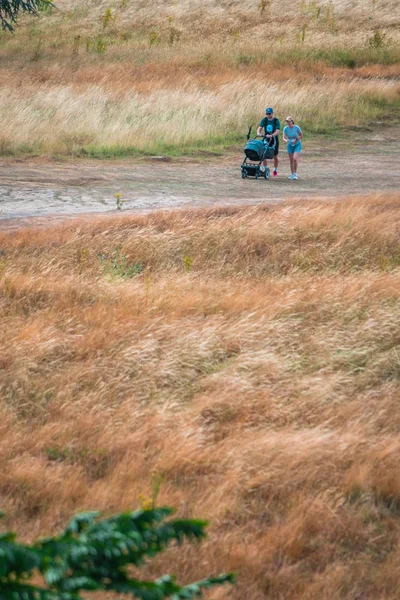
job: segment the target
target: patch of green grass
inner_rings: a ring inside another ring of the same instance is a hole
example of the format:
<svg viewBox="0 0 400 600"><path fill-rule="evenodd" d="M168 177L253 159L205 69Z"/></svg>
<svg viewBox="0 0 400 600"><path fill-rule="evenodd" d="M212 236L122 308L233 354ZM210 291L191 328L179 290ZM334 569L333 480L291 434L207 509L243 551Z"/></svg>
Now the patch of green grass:
<svg viewBox="0 0 400 600"><path fill-rule="evenodd" d="M274 58L274 62L279 65L316 63L320 62L332 67L339 67L353 69L367 65L391 65L400 62L400 52L399 48L395 46L373 47L368 45L351 48L335 48L327 49L302 47L300 44L279 52ZM267 61L269 57L265 57Z"/></svg>
<svg viewBox="0 0 400 600"><path fill-rule="evenodd" d="M122 249L119 245L109 254L98 253L98 257L102 265L104 275L105 275L111 278L117 278L128 279L140 274L144 270L144 266L139 263L130 263L126 254L122 253Z"/></svg>
<svg viewBox="0 0 400 600"><path fill-rule="evenodd" d="M136 146L125 146L121 145L113 146L106 146L84 145L71 151L71 156L105 159L105 158L142 157L164 155L172 157L193 156L199 157L216 156L220 156L224 154L229 147L245 144L247 132L244 127L243 132L235 133L231 133L225 136L215 136L211 138L193 141L174 144L166 143L162 141L155 142L151 141L146 148L140 148Z"/></svg>
<svg viewBox="0 0 400 600"><path fill-rule="evenodd" d="M142 150L134 146L125 146L119 145L111 146L105 145L103 146L89 145L77 148L70 154L73 156L79 158L99 158L97 159L111 158L151 156L151 152Z"/></svg>
<svg viewBox="0 0 400 600"><path fill-rule="evenodd" d="M243 132L228 133L226 136L222 135L217 135L211 138L187 142L178 145L166 144L160 141L154 149L154 154L164 154L178 157L187 155L188 156L205 156L214 155L218 156L223 154L230 146L240 143L241 144L245 142L247 132L244 128Z"/></svg>
<svg viewBox="0 0 400 600"><path fill-rule="evenodd" d="M11 142L5 143L0 143L0 156L9 157L39 156L43 154L39 146L24 143L13 146Z"/></svg>

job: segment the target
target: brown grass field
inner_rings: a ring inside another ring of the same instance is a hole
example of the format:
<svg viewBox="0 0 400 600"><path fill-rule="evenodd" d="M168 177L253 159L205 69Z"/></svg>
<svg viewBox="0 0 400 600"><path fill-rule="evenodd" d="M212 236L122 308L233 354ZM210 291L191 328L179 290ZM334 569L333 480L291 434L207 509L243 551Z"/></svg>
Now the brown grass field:
<svg viewBox="0 0 400 600"><path fill-rule="evenodd" d="M217 572L235 570L239 574L237 586L210 592L207 598L241 600L399 599L400 593L400 482L399 478L400 318L400 196L392 194L327 201L289 201L278 206L205 209L77 220L59 225L0 233L0 295L2 322L0 334L0 505L7 515L6 525L22 533L25 540L61 529L76 510L95 508L109 513L134 507L152 494L152 480L162 479L157 503L176 507L179 515L209 518L209 539L200 546L171 549L146 571L149 576L174 571L182 583Z"/></svg>
<svg viewBox="0 0 400 600"><path fill-rule="evenodd" d="M208 600L398 600L400 596L400 415L400 195L394 192L329 200L290 200L278 205L208 208L137 215L103 216L0 231L0 509L5 511L4 526L20 532L25 541L59 531L77 510L98 509L106 514L147 505L159 483L158 504L174 506L180 516L209 519L209 538L199 546L172 548L143 570L143 577L175 572L182 583L233 569L239 578L236 587L209 591ZM14 34L0 32L1 156L100 157L152 154L191 155L206 147L223 153L241 142L249 124L255 125L270 104L282 119L291 112L308 136L352 131L389 132L400 116L400 17L397 0L107 0L58 0L54 9L21 18Z"/></svg>
<svg viewBox="0 0 400 600"><path fill-rule="evenodd" d="M5 32L0 34L0 100L2 108L2 125L0 133L0 153L4 155L44 154L55 155L99 156L152 153L195 153L199 147L222 145L226 147L242 139L250 123L256 124L269 104L277 108L280 118L292 113L308 133L332 133L345 126L364 126L373 122L378 129L383 121L399 120L400 22L397 0L182 0L175 2L160 0L111 0L85 3L69 0L59 0L52 12L45 11L37 18L23 17L14 35Z"/></svg>

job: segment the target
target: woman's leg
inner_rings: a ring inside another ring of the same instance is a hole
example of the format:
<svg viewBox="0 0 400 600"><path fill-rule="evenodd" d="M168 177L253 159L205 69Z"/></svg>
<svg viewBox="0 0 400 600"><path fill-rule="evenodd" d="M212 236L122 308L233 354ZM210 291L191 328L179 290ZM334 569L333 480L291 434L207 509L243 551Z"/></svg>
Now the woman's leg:
<svg viewBox="0 0 400 600"><path fill-rule="evenodd" d="M293 165L294 171L291 171L297 174L298 163L299 159L299 152L294 152L293 155Z"/></svg>
<svg viewBox="0 0 400 600"><path fill-rule="evenodd" d="M289 153L291 152L288 153L290 162L291 174L292 174L296 171L292 170L294 169L293 161L294 163L293 159L293 155L294 157L293 153Z"/></svg>

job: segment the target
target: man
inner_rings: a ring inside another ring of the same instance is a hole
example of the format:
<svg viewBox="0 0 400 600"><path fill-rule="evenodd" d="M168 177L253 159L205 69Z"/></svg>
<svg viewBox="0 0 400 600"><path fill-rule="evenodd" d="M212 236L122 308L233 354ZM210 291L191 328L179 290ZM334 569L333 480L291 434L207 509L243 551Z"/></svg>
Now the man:
<svg viewBox="0 0 400 600"><path fill-rule="evenodd" d="M274 166L273 175L275 178L278 174L278 161L279 145L280 121L274 115L273 108L266 108L266 116L261 121L257 130L257 136L265 136L267 141L268 145L272 146L275 141L274 160ZM267 165L267 160L263 160L263 164L264 170Z"/></svg>

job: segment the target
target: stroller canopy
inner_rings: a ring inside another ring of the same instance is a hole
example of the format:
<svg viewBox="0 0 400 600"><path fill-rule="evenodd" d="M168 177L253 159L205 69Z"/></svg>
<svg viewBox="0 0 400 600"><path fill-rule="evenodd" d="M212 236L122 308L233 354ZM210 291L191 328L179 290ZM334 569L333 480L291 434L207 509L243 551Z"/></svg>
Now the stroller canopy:
<svg viewBox="0 0 400 600"><path fill-rule="evenodd" d="M252 161L260 161L266 158L272 158L274 154L274 148L275 144L269 147L265 145L264 141L259 139L251 139L246 145L244 151L247 158Z"/></svg>

